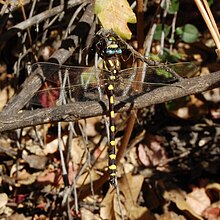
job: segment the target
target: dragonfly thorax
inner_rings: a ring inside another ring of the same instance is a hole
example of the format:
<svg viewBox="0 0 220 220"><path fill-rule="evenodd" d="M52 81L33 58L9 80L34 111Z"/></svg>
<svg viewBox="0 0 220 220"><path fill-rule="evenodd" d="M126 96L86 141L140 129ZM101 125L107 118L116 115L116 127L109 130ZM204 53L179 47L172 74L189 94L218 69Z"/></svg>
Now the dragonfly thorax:
<svg viewBox="0 0 220 220"><path fill-rule="evenodd" d="M112 75L117 75L117 74L121 69L121 64L118 58L119 57L116 57L114 56L110 58L105 60L104 63L104 68L112 73L110 74Z"/></svg>
<svg viewBox="0 0 220 220"><path fill-rule="evenodd" d="M120 46L118 41L117 40L114 36L110 34L110 35L103 37L100 39L96 46L97 46L97 50L100 56L105 59L106 58L119 55L122 55L122 51L121 46Z"/></svg>

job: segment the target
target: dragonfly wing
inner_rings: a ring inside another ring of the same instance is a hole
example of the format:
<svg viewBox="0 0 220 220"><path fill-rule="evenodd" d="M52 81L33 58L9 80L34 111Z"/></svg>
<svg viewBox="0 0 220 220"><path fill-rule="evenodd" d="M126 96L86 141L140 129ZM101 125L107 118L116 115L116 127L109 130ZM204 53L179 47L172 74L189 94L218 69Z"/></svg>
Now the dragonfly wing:
<svg viewBox="0 0 220 220"><path fill-rule="evenodd" d="M65 104L76 101L103 100L106 98L105 93L105 88L108 83L108 78L109 72L92 67L88 67L68 66L50 63L37 63L32 66L32 71L39 67L46 78L45 82L41 89L32 100L32 103L45 107L50 107ZM175 64L163 65L152 67L131 68L120 71L114 83L115 96L132 96L141 93L145 93L159 87L172 84L178 80L176 76L171 72L174 71L178 74L185 75L195 73L198 69L196 65L192 63L179 63Z"/></svg>
<svg viewBox="0 0 220 220"><path fill-rule="evenodd" d="M191 62L181 62L183 63L178 63L174 64L164 65L171 69L175 71L176 73L182 77L186 77L188 78L192 77L198 72L199 68L195 63Z"/></svg>
<svg viewBox="0 0 220 220"><path fill-rule="evenodd" d="M160 69L152 67L149 67L145 69L143 68L134 68L128 69L121 71L121 73L119 77L121 82L120 81L120 85L114 86L117 88L116 92L117 96L130 96L135 95L139 93L145 93L151 91L156 88L170 84L176 82L177 79L171 74L167 75L161 74Z"/></svg>
<svg viewBox="0 0 220 220"><path fill-rule="evenodd" d="M174 86L173 83L178 81L178 78L174 75L172 71L175 71L176 74L186 75L187 74L194 74L197 70L198 72L198 67L193 63L187 62L185 63L181 63L165 65L150 67L149 66L145 68L143 67L139 68L139 67L122 70L119 77L120 84L115 86L117 88L116 92L117 96L123 96L127 95L130 96L135 95L139 93L145 93L151 91L156 88L163 86L169 85Z"/></svg>
<svg viewBox="0 0 220 220"><path fill-rule="evenodd" d="M35 96L31 102L33 104L44 107L51 107L69 103L76 101L98 100L102 99L103 89L103 81L100 76L102 71L93 67L88 68L84 67L70 66L61 65L50 63L37 63L32 66L33 70L37 68L41 68L44 75L45 75L46 79L41 89Z"/></svg>

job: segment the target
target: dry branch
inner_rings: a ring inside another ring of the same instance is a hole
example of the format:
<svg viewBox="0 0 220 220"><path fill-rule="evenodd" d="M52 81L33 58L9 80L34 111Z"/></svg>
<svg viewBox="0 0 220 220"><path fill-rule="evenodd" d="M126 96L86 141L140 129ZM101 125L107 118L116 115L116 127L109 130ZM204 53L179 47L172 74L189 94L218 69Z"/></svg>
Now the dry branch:
<svg viewBox="0 0 220 220"><path fill-rule="evenodd" d="M36 25L48 18L52 17L63 12L64 8L64 5L60 5L45 11L32 17L28 19L23 21L9 29L7 32L3 33L0 37L0 42L4 42L8 40L19 32L22 31L27 30L25 29L32 27L30 26ZM67 5L67 9L75 7L75 6L80 4L84 1L80 0L75 0L73 1L69 1ZM89 1L88 2L89 4Z"/></svg>
<svg viewBox="0 0 220 220"><path fill-rule="evenodd" d="M86 10L80 20L80 21L75 29L75 34L70 36L64 40L62 42L61 48L53 53L50 59L49 60L57 63L62 64L68 59L79 46L81 41L87 36L90 28L92 24L94 15L94 6L95 5L91 4L87 6ZM9 115L14 114L15 114L25 106L28 102L40 88L42 84L42 80L44 80L44 76L43 75L40 71L40 69L37 69L24 83L21 88L23 88L18 95L13 97L8 103L4 110L5 114Z"/></svg>
<svg viewBox="0 0 220 220"><path fill-rule="evenodd" d="M41 109L29 111L22 111L16 114L12 114L9 112L3 111L0 115L0 132L31 126L42 124L50 122L67 121L73 121L78 120L84 118L107 114L107 102L89 101L91 102L78 102L48 109ZM127 111L133 109L137 109L149 106L155 104L157 104L172 100L189 95L203 92L218 87L220 80L220 71L218 71L208 75L185 79L180 82L173 84L178 87L170 86L166 86L158 88L148 93L146 93L131 99L124 98L121 100L116 100L116 110L119 112Z"/></svg>

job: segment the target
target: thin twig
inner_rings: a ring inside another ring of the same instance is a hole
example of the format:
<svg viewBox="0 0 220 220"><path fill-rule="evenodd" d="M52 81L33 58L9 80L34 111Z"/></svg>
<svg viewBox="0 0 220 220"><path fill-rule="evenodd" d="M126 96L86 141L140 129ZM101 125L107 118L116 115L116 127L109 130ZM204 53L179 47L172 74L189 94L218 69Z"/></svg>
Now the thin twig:
<svg viewBox="0 0 220 220"><path fill-rule="evenodd" d="M200 1L202 0L194 0L201 14L202 15L205 22L212 36L217 48L220 49L220 39L217 37L220 36L216 33L216 29L217 28L213 27L213 23L212 23L210 18L202 2ZM212 17L213 19L213 16Z"/></svg>

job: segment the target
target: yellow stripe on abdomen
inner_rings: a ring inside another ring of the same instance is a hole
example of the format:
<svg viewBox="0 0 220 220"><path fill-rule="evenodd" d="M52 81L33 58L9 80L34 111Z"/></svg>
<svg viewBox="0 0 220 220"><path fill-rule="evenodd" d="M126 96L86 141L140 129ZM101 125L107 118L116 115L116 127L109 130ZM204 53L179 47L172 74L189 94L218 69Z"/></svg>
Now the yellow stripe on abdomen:
<svg viewBox="0 0 220 220"><path fill-rule="evenodd" d="M113 164L109 166L110 171L116 171L117 167L115 164Z"/></svg>

